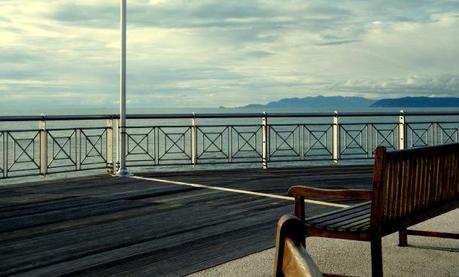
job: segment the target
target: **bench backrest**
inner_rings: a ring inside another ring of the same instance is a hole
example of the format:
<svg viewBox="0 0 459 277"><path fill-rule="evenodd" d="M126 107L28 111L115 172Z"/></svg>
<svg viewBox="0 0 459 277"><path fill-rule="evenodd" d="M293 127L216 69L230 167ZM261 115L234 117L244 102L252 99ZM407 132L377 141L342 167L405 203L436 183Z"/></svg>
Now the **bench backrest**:
<svg viewBox="0 0 459 277"><path fill-rule="evenodd" d="M459 200L459 143L406 150L387 152L384 147L378 147L376 151L375 165L374 188L376 200L377 210L373 216L379 217L381 224L392 222L396 222L411 215L419 214L448 202L455 200Z"/></svg>

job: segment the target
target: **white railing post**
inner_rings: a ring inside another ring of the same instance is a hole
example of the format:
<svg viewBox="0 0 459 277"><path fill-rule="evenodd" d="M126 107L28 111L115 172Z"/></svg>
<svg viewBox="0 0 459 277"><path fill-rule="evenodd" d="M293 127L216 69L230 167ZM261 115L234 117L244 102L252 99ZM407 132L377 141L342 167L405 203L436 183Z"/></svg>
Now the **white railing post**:
<svg viewBox="0 0 459 277"><path fill-rule="evenodd" d="M334 111L333 121L332 128L332 158L335 163L338 162L338 161L340 157L339 153L340 149L340 140L339 131L338 112L336 111Z"/></svg>
<svg viewBox="0 0 459 277"><path fill-rule="evenodd" d="M304 160L305 152L305 133L304 129L305 129L304 125L300 125L299 123L298 127L299 133L299 146L300 156L300 160Z"/></svg>
<svg viewBox="0 0 459 277"><path fill-rule="evenodd" d="M42 113L41 119L39 122L39 132L40 158L40 174L44 176L47 172L48 162L48 138L46 128L46 124L45 117Z"/></svg>
<svg viewBox="0 0 459 277"><path fill-rule="evenodd" d="M83 143L82 138L82 132L81 128L77 128L75 131L75 137L76 141L75 146L76 159L75 157L76 163L76 171L77 171L81 170L82 160Z"/></svg>
<svg viewBox="0 0 459 277"><path fill-rule="evenodd" d="M228 162L231 163L232 163L233 155L233 126L229 126L228 129Z"/></svg>
<svg viewBox="0 0 459 277"><path fill-rule="evenodd" d="M3 177L7 177L8 175L8 133L6 132L2 132L2 142L3 146L2 151L3 151L2 156L3 162L2 167L3 173Z"/></svg>
<svg viewBox="0 0 459 277"><path fill-rule="evenodd" d="M268 148L268 133L269 131L267 113L263 111L262 122L262 167L263 169L267 169L268 167L268 158L269 160L268 153L269 149Z"/></svg>
<svg viewBox="0 0 459 277"><path fill-rule="evenodd" d="M117 173L120 168L120 130L119 119L115 119L114 123L116 124L113 126L115 131L115 135L116 153L115 151L116 159L116 163L114 166L115 173L116 171Z"/></svg>
<svg viewBox="0 0 459 277"><path fill-rule="evenodd" d="M442 143L438 141L442 141L438 139L438 123L433 122L431 127L432 127L433 131L432 129L432 145L437 145Z"/></svg>
<svg viewBox="0 0 459 277"><path fill-rule="evenodd" d="M405 118L404 111L402 110L400 111L399 122L399 129L398 127L399 133L399 150L401 150L405 149L406 144L405 139Z"/></svg>
<svg viewBox="0 0 459 277"><path fill-rule="evenodd" d="M113 150L113 132L114 120L113 118L107 120L106 139L106 160L107 166L106 164L108 174L113 174L114 172Z"/></svg>
<svg viewBox="0 0 459 277"><path fill-rule="evenodd" d="M197 162L197 132L196 119L196 115L193 111L192 115L191 124L191 162L194 168L196 166Z"/></svg>

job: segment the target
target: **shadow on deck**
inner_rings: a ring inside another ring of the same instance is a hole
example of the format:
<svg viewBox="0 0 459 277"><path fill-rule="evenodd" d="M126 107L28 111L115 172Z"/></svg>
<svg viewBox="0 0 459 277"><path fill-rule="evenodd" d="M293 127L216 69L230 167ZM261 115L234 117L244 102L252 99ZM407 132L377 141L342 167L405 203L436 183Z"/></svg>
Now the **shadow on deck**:
<svg viewBox="0 0 459 277"><path fill-rule="evenodd" d="M148 173L126 178L100 176L11 185L0 187L0 275L22 274L27 276L46 275L123 275L174 276L187 274L273 247L275 224L280 216L293 210L293 201L284 197L289 186L301 184L329 188L371 188L372 166L335 166L293 169L199 171L172 173ZM307 214L315 214L335 207L328 205L310 204L307 210ZM195 187L201 185L208 187Z"/></svg>

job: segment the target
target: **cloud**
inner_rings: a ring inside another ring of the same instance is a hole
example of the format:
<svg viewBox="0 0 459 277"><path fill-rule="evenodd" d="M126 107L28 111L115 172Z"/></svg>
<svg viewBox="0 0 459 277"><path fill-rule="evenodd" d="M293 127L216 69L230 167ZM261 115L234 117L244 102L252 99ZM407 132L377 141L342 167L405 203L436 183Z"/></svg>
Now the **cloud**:
<svg viewBox="0 0 459 277"><path fill-rule="evenodd" d="M128 97L132 105L163 106L232 106L271 101L281 98L317 95L358 95L376 98L412 95L440 95L459 96L459 65L456 61L459 54L459 4L454 1L400 1L390 0L383 3L368 1L302 1L298 0L278 1L270 0L242 1L129 0L128 7ZM0 71L0 92L4 105L21 95L25 99L48 99L57 103L80 101L116 106L118 100L119 44L119 2L110 0L50 1L5 0L0 2L2 13L0 20L0 66L6 70Z"/></svg>
<svg viewBox="0 0 459 277"><path fill-rule="evenodd" d="M361 41L356 39L352 39L350 40L343 40L331 41L318 43L315 45L320 45L324 46L331 45L340 45L352 43L358 42Z"/></svg>
<svg viewBox="0 0 459 277"><path fill-rule="evenodd" d="M348 80L342 83L335 84L334 89L341 91L353 91L358 92L362 95L371 95L376 98L391 97L398 97L405 94L412 96L427 96L431 95L442 96L458 96L459 86L459 75L444 75L435 77L423 76L412 76L407 78L391 79L382 81L376 80Z"/></svg>

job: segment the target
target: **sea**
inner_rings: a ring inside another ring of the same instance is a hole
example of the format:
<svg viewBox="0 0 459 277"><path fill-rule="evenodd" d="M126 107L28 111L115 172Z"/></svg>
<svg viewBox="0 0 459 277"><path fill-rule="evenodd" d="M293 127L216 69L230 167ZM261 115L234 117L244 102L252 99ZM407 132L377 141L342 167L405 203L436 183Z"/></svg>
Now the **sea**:
<svg viewBox="0 0 459 277"><path fill-rule="evenodd" d="M279 114L286 113L332 113L337 111L338 115L343 112L349 113L368 112L374 113L385 112L393 112L397 114L402 110L406 112L415 112L420 111L424 112L451 111L459 113L459 108L354 108L338 109L317 107L313 108L211 108L188 107L184 108L169 108L145 107L141 108L128 106L127 114L189 114L190 118L180 119L170 119L128 120L127 126L189 126L191 122L191 114L205 114L209 113L216 114L228 114L247 113L260 114L259 118L199 119L195 123L199 126L250 125L260 125L262 112ZM7 116L60 115L102 115L119 113L116 107L105 108L83 107L79 106L69 107L50 106L45 108L33 107L1 107L0 112L0 117ZM232 168L230 167L260 168L260 163L254 163L227 165L229 164L201 165L194 167L187 165L154 166L149 168L133 169L132 172L139 172L143 170L154 171L171 171ZM40 176L5 178L0 178L0 185L22 182L37 181L82 176L94 174L104 174L103 170L92 171L70 172L51 174L44 177ZM407 122L419 122L428 127L429 122L444 122L450 128L450 132L457 142L459 126L459 115L452 116L426 116L406 117ZM303 124L310 125L331 124L333 119L330 115L330 117L287 118L269 118L269 123L274 125ZM363 123L394 124L398 123L398 115L392 116L362 117L339 117L339 123L359 125ZM59 128L102 127L106 125L106 120L89 120L77 122L59 121L47 122L47 128ZM4 122L0 121L0 131L11 130L37 130L38 122ZM305 166L312 165L336 165L331 161L316 161L304 164ZM338 164L357 163L368 163L372 160L353 161L342 161ZM285 167L292 166L292 163L276 163L274 167ZM16 151L10 147L9 151Z"/></svg>

